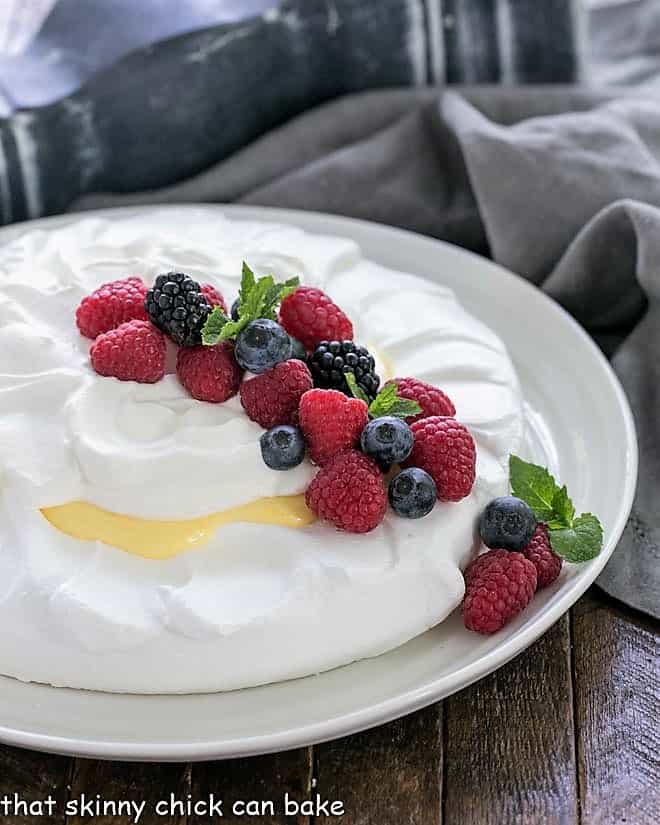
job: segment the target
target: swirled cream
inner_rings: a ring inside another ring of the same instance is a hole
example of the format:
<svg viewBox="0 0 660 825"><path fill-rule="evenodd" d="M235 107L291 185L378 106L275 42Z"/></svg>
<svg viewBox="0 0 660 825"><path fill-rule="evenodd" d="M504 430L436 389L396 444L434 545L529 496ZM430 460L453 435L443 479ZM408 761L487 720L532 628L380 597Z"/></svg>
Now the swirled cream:
<svg viewBox="0 0 660 825"><path fill-rule="evenodd" d="M364 259L353 241L308 234L290 226L227 220L217 209L153 209L135 217L79 217L60 229L26 231L0 251L0 672L24 680L110 691L149 692L194 692L226 690L315 673L392 649L440 622L461 601L463 590L462 570L474 551L476 517L484 502L507 489L507 455L518 448L522 431L522 401L517 378L504 346L494 333L463 310L450 290L410 275L389 270ZM192 400L171 373L154 386L97 377L88 364L89 341L78 335L73 314L81 298L105 281L137 274L149 284L157 273L175 268L216 285L231 300L236 293L243 258L259 273L271 272L281 279L294 275L327 291L353 319L357 339L375 345L396 375L413 375L441 387L454 399L458 418L471 428L478 446L477 481L471 495L458 504L438 504L430 516L413 522L390 513L374 532L359 536L343 534L324 524L247 518L257 500L299 501L315 470L308 462L289 472L273 472L262 463L258 441L262 430L245 416L237 398L219 406ZM159 553L159 539L152 531L144 540L155 551L142 557L100 541L81 515L80 538L73 538L44 516L76 501L118 518L175 524L212 523L199 547L182 554Z"/></svg>

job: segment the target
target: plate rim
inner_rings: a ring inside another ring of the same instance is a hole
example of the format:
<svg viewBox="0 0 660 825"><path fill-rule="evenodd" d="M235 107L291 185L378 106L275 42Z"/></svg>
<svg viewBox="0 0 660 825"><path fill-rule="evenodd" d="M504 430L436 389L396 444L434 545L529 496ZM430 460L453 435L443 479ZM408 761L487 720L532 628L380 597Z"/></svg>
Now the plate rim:
<svg viewBox="0 0 660 825"><path fill-rule="evenodd" d="M638 466L638 445L633 415L625 393L609 362L583 327L558 303L532 283L491 260L440 239L386 224L329 213L274 207L200 202L140 204L89 210L41 218L0 227L0 244L25 230L42 227L51 228L86 217L101 217L142 212L155 209L178 210L214 209L230 218L288 223L319 234L345 236L346 224L357 225L364 231L433 246L439 245L454 254L469 257L525 290L532 300L540 301L577 335L600 367L613 390L626 437L626 463L620 507L607 540L599 556L531 623L477 660L445 676L372 705L318 722L288 728L284 731L254 736L186 743L105 741L36 733L0 724L0 741L9 745L57 754L112 760L157 761L197 761L251 756L287 750L319 743L365 730L416 711L469 686L507 663L547 632L593 583L615 550L626 525L636 490ZM44 685L47 689L58 691L63 689ZM148 695L140 695L140 701L148 700ZM79 689L64 688L75 693Z"/></svg>

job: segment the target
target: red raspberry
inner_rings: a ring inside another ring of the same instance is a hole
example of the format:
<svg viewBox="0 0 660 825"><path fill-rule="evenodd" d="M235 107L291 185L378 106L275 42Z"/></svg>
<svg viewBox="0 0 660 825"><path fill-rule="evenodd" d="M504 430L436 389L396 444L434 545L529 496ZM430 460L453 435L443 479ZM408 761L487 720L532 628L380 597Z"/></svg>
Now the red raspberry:
<svg viewBox="0 0 660 825"><path fill-rule="evenodd" d="M406 423L411 424L426 417L435 416L453 417L456 412L454 404L443 391L427 383L415 378L396 378L386 384L396 383L397 387L397 394L401 397L416 401L422 409L421 413L416 416L406 417Z"/></svg>
<svg viewBox="0 0 660 825"><path fill-rule="evenodd" d="M318 343L324 340L353 340L353 328L351 322L341 309L320 289L302 286L282 301L280 309L280 322L289 334L301 342L308 351L314 349Z"/></svg>
<svg viewBox="0 0 660 825"><path fill-rule="evenodd" d="M249 418L267 429L282 424L294 424L297 418L298 407L303 394L312 388L313 383L310 371L302 361L292 359L278 364L270 370L242 383L240 390L241 403Z"/></svg>
<svg viewBox="0 0 660 825"><path fill-rule="evenodd" d="M533 563L537 572L539 590L552 584L558 577L562 567L563 559L553 551L551 546L547 526L539 523L527 546L520 552Z"/></svg>
<svg viewBox="0 0 660 825"><path fill-rule="evenodd" d="M350 398L336 390L311 389L302 396L299 408L299 422L308 444L311 460L322 466L338 453L356 446L362 431L368 422L368 411L366 403L360 399Z"/></svg>
<svg viewBox="0 0 660 825"><path fill-rule="evenodd" d="M136 381L140 383L153 383L159 381L164 375L165 369L166 347L165 337L149 322L141 320L131 320L97 336L90 349L91 362L95 371L102 376L114 377L124 381Z"/></svg>
<svg viewBox="0 0 660 825"><path fill-rule="evenodd" d="M473 561L465 571L466 591L462 607L463 620L466 628L486 635L495 633L529 604L537 587L537 573L534 564L520 553L498 549L490 550Z"/></svg>
<svg viewBox="0 0 660 825"><path fill-rule="evenodd" d="M419 467L431 475L437 486L439 500L448 501L458 501L470 494L474 483L476 466L476 451L474 441L468 429L462 424L450 417L432 416L415 422L411 426L414 436L414 443L412 453L405 463L407 467Z"/></svg>
<svg viewBox="0 0 660 825"><path fill-rule="evenodd" d="M205 297L210 305L213 307L220 306L225 314L227 314L227 306L223 296L214 286L208 283L201 284L201 292Z"/></svg>
<svg viewBox="0 0 660 825"><path fill-rule="evenodd" d="M104 284L87 297L83 298L76 311L76 323L82 335L94 339L99 335L117 327L125 322L136 319L147 321L148 317L144 305L147 289L141 279L136 277L129 278Z"/></svg>
<svg viewBox="0 0 660 825"><path fill-rule="evenodd" d="M195 399L215 403L221 403L236 395L239 389L242 373L234 357L232 344L224 342L214 346L205 346L183 347L178 351L176 370L180 382Z"/></svg>
<svg viewBox="0 0 660 825"><path fill-rule="evenodd" d="M330 521L339 529L354 533L366 533L373 529L383 520L387 507L387 495L382 474L374 461L356 450L348 450L333 457L316 475L306 492L306 504L318 517Z"/></svg>

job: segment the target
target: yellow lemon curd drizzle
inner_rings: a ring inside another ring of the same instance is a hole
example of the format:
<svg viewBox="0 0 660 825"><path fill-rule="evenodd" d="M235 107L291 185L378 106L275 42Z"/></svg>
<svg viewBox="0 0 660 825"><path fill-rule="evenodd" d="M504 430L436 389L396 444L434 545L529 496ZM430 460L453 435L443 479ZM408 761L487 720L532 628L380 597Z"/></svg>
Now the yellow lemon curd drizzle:
<svg viewBox="0 0 660 825"><path fill-rule="evenodd" d="M137 518L108 511L84 501L77 501L41 509L42 514L57 529L74 538L84 540L97 540L143 558L152 559L166 559L206 544L219 527L234 522L278 525L296 529L306 526L315 520L314 514L306 507L304 494L286 496L264 497L246 504L198 518L183 520L153 520Z"/></svg>

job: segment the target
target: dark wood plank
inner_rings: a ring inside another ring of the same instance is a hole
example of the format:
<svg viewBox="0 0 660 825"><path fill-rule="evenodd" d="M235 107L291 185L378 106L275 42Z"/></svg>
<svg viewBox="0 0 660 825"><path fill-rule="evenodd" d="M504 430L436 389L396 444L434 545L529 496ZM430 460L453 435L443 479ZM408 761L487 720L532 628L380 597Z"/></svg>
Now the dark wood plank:
<svg viewBox="0 0 660 825"><path fill-rule="evenodd" d="M376 729L316 747L317 790L323 797L343 801L345 814L333 820L347 825L437 825L441 823L442 754L442 703Z"/></svg>
<svg viewBox="0 0 660 825"><path fill-rule="evenodd" d="M569 620L565 615L554 627L530 648L507 665L466 690L446 700L446 740L444 825L500 825L574 823L578 818L570 658Z"/></svg>
<svg viewBox="0 0 660 825"><path fill-rule="evenodd" d="M309 800L312 793L312 779L313 757L311 748L303 748L292 751L259 757L217 762L200 763L193 766L192 781L192 792L194 800L208 800L211 794L224 801L222 822L231 825L248 822L278 825L306 825L312 821L308 816L286 816L283 809L283 801L286 793L295 801ZM235 803L245 803L243 810L248 811L248 802L272 802L276 814L265 812L260 815L241 815L240 811L232 812ZM219 822L217 818L201 814L191 816L190 825L208 825Z"/></svg>
<svg viewBox="0 0 660 825"><path fill-rule="evenodd" d="M595 588L574 607L573 620L576 718L579 777L583 825L611 825L626 822L636 825L657 825L660 821L660 671L659 665L660 637L658 623L621 608Z"/></svg>
<svg viewBox="0 0 660 825"><path fill-rule="evenodd" d="M157 806L161 802L169 803L171 793L179 800L185 802L190 790L190 766L183 764L170 764L124 763L77 759L74 768L69 798L69 805L78 804L78 809L67 817L67 825L88 825L92 822L96 825L126 825L135 821L135 816L125 808L114 812L110 809L99 814L94 812L93 819L78 803L96 801L99 794L101 802L125 802L144 803L144 809L139 819L139 825L185 825L187 818L185 811L174 810L169 814L169 804L160 815Z"/></svg>
<svg viewBox="0 0 660 825"><path fill-rule="evenodd" d="M67 784L71 775L72 759L3 746L0 746L0 800L6 797L13 804L15 797L27 803L38 801L45 803L50 797L54 804L48 808L27 810L0 807L0 821L20 825L37 822L43 825L60 825L64 820L64 809L67 793Z"/></svg>

